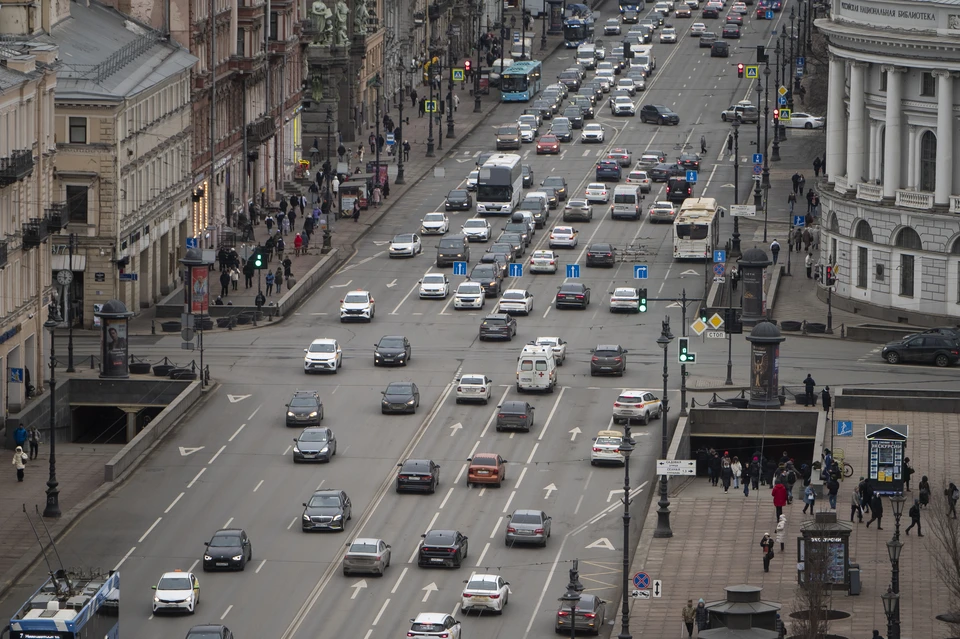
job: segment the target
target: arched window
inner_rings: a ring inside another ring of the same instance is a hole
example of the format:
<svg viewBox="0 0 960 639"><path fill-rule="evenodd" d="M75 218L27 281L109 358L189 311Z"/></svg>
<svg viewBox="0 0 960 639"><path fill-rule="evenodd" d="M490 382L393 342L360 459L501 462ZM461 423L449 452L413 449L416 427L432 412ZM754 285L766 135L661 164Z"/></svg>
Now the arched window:
<svg viewBox="0 0 960 639"><path fill-rule="evenodd" d="M926 131L922 136L920 142L920 180L919 191L930 192L935 191L936 167L937 141L936 135L931 131Z"/></svg>
<svg viewBox="0 0 960 639"><path fill-rule="evenodd" d="M957 239L953 244L951 248L950 253L952 255L956 255L960 256L960 239Z"/></svg>
<svg viewBox="0 0 960 639"><path fill-rule="evenodd" d="M922 250L922 243L919 235L915 230L910 227L903 227L897 235L895 243L897 247L907 249Z"/></svg>
<svg viewBox="0 0 960 639"><path fill-rule="evenodd" d="M855 231L855 239L873 243L873 239L872 230L868 222L864 220L860 220L857 225Z"/></svg>
<svg viewBox="0 0 960 639"><path fill-rule="evenodd" d="M839 232L839 225L836 213L832 212L829 217L828 224L828 228L831 233L838 234Z"/></svg>

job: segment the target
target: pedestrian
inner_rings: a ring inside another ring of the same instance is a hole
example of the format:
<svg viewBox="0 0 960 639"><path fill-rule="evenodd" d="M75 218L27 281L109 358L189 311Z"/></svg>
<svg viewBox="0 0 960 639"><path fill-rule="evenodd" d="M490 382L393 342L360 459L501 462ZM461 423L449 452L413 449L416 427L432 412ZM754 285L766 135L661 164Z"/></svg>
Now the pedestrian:
<svg viewBox="0 0 960 639"><path fill-rule="evenodd" d="M23 482L24 478L24 471L25 465L29 458L27 454L23 452L22 446L17 445L15 451L12 462L12 463L16 470L16 474L18 482Z"/></svg>
<svg viewBox="0 0 960 639"><path fill-rule="evenodd" d="M820 203L819 196L815 193L814 193L811 204L812 208L811 212L814 218L814 219L818 216L819 212Z"/></svg>
<svg viewBox="0 0 960 639"><path fill-rule="evenodd" d="M457 94L453 94L453 101L454 111L456 112L458 108L460 102L460 98Z"/></svg>
<svg viewBox="0 0 960 639"><path fill-rule="evenodd" d="M724 493L728 493L734 475L732 469L732 462L727 451L721 461L721 481L724 489Z"/></svg>
<svg viewBox="0 0 960 639"><path fill-rule="evenodd" d="M377 138L372 130L368 137L368 141L370 149L371 154L375 153L377 149Z"/></svg>
<svg viewBox="0 0 960 639"><path fill-rule="evenodd" d="M772 492L771 491L776 512L777 520L783 513L783 508L787 503L787 491L786 486L782 483L778 483L773 486Z"/></svg>
<svg viewBox="0 0 960 639"><path fill-rule="evenodd" d="M37 459L38 457L39 446L41 437L39 430L36 426L30 426L28 439L29 443L29 455L30 459Z"/></svg>
<svg viewBox="0 0 960 639"><path fill-rule="evenodd" d="M362 141L358 146L357 156L358 158L358 162L361 163L363 162L364 154L365 150ZM359 165L356 169L356 174L361 172Z"/></svg>
<svg viewBox="0 0 960 639"><path fill-rule="evenodd" d="M814 509L816 498L816 492L812 485L808 484L804 490L804 495L803 499L804 503L803 513L806 514L809 507L810 513L814 514Z"/></svg>
<svg viewBox="0 0 960 639"><path fill-rule="evenodd" d="M861 476L859 486L861 494L861 507L865 513L869 512L870 510L874 493L872 485Z"/></svg>
<svg viewBox="0 0 960 639"><path fill-rule="evenodd" d="M835 476L832 473L830 477L827 481L826 485L828 492L828 498L831 510L836 510L838 493L840 487L839 482Z"/></svg>
<svg viewBox="0 0 960 639"><path fill-rule="evenodd" d="M302 251L303 243L303 239L300 233L297 233L294 240L294 244L295 256L300 256Z"/></svg>
<svg viewBox="0 0 960 639"><path fill-rule="evenodd" d="M793 193L795 194L799 192L799 188L800 176L799 172L795 172L791 178L793 189Z"/></svg>
<svg viewBox="0 0 960 639"><path fill-rule="evenodd" d="M240 273L239 269L235 265L230 268L230 272L231 290L237 292L238 288Z"/></svg>
<svg viewBox="0 0 960 639"><path fill-rule="evenodd" d="M408 163L411 147L410 142L404 139L403 146L403 160Z"/></svg>
<svg viewBox="0 0 960 639"><path fill-rule="evenodd" d="M797 201L795 192L790 192L787 199L790 214L793 215L796 202Z"/></svg>
<svg viewBox="0 0 960 639"><path fill-rule="evenodd" d="M880 634L878 630L874 629L876 630L873 630L873 634L871 639L884 639Z"/></svg>
<svg viewBox="0 0 960 639"><path fill-rule="evenodd" d="M805 389L805 397L804 406L808 406L812 405L815 406L816 402L814 391L816 383L809 372L803 382Z"/></svg>
<svg viewBox="0 0 960 639"><path fill-rule="evenodd" d="M878 494L872 494L870 505L871 519L867 522L866 526L868 529L873 521L877 521L878 525L877 530L883 531L882 527L883 505L881 496Z"/></svg>
<svg viewBox="0 0 960 639"><path fill-rule="evenodd" d="M284 256L285 247L285 243L282 236L278 236L276 244L276 251L278 259L282 260Z"/></svg>
<svg viewBox="0 0 960 639"><path fill-rule="evenodd" d="M732 460L731 468L733 475L734 489L740 489L740 479L743 472L743 468L737 456L734 456Z"/></svg>
<svg viewBox="0 0 960 639"><path fill-rule="evenodd" d="M803 105L804 103L805 96L806 92L805 85L804 87L802 83L797 92L800 99L800 104Z"/></svg>
<svg viewBox="0 0 960 639"><path fill-rule="evenodd" d="M422 118L425 113L425 106L426 98L421 97L417 103L418 109L418 118Z"/></svg>
<svg viewBox="0 0 960 639"><path fill-rule="evenodd" d="M955 519L957 519L957 514L956 507L959 500L960 502L960 488L958 488L954 482L950 482L948 487L945 491L945 495L948 501L948 505L949 509L948 513Z"/></svg>
<svg viewBox="0 0 960 639"><path fill-rule="evenodd" d="M775 531L776 535L776 541L779 545L782 553L785 549L785 531L787 523L785 515L780 515Z"/></svg>
<svg viewBox="0 0 960 639"><path fill-rule="evenodd" d="M918 530L918 537L923 537L922 530L919 499L915 499L913 504L909 510L908 514L911 520L911 524L906 529L906 535L909 535L911 529L916 526Z"/></svg>
<svg viewBox="0 0 960 639"><path fill-rule="evenodd" d="M252 286L252 280L254 272L253 262L252 258L246 261L244 266L243 273L245 280L245 289L250 289Z"/></svg>
<svg viewBox="0 0 960 639"><path fill-rule="evenodd" d="M24 446L28 438L28 432L21 423L18 426L14 432L14 442L16 446Z"/></svg>
<svg viewBox="0 0 960 639"><path fill-rule="evenodd" d="M815 177L819 177L821 168L822 162L818 155L813 161L813 168L815 173Z"/></svg>
<svg viewBox="0 0 960 639"><path fill-rule="evenodd" d="M851 507L850 522L853 523L855 514L858 518L858 523L863 523L862 495L858 485L851 493Z"/></svg>
<svg viewBox="0 0 960 639"><path fill-rule="evenodd" d="M802 237L803 229L799 226L795 226L792 232L791 242L795 246L794 250L798 253L801 253Z"/></svg>
<svg viewBox="0 0 960 639"><path fill-rule="evenodd" d="M902 473L904 484L905 489L908 493L912 490L910 488L911 476L915 473L915 469L911 466L909 457L905 457L903 461L903 466Z"/></svg>
<svg viewBox="0 0 960 639"><path fill-rule="evenodd" d="M288 288L293 285L288 281L293 277L292 270L292 262L288 256L282 262L284 277L288 282Z"/></svg>
<svg viewBox="0 0 960 639"><path fill-rule="evenodd" d="M347 152L345 147L342 143L337 147L338 158L338 162L342 163Z"/></svg>
<svg viewBox="0 0 960 639"><path fill-rule="evenodd" d="M825 386L821 393L821 401L823 409L825 413L829 412L832 406L832 400L830 392L829 386Z"/></svg>
<svg viewBox="0 0 960 639"><path fill-rule="evenodd" d="M805 177L801 172L799 182L799 193L802 193L805 187Z"/></svg>
<svg viewBox="0 0 960 639"><path fill-rule="evenodd" d="M919 499L921 507L926 507L929 503L930 493L931 495L930 485L927 477L925 474L921 479L919 486Z"/></svg>
<svg viewBox="0 0 960 639"><path fill-rule="evenodd" d="M781 247L778 241L774 239L770 246L770 248L772 255L772 260L774 265L776 265L778 261L778 257Z"/></svg>
<svg viewBox="0 0 960 639"><path fill-rule="evenodd" d="M763 562L764 568L764 572L769 572L770 563L774 556L774 539L771 537L769 532L765 532L760 543L762 551Z"/></svg>
<svg viewBox="0 0 960 639"><path fill-rule="evenodd" d="M264 219L264 223L266 227L269 235L273 228L275 222L275 218L269 213Z"/></svg>
<svg viewBox="0 0 960 639"><path fill-rule="evenodd" d="M800 239L803 240L803 250L808 253L810 252L810 247L813 243L813 235L808 228L805 228L800 235Z"/></svg>
<svg viewBox="0 0 960 639"><path fill-rule="evenodd" d="M812 271L814 263L812 253L807 253L804 261L806 270L806 275L808 279L812 279Z"/></svg>
<svg viewBox="0 0 960 639"><path fill-rule="evenodd" d="M811 247L814 249L819 249L819 245L820 231L819 227L814 226L809 229L811 236Z"/></svg>
<svg viewBox="0 0 960 639"><path fill-rule="evenodd" d="M806 195L806 199L808 204L807 213L811 213L813 208L813 201L814 193L812 188L807 191Z"/></svg>
<svg viewBox="0 0 960 639"><path fill-rule="evenodd" d="M284 273L282 265L278 265L275 274L274 280L277 294L280 295L282 292L282 285L284 277Z"/></svg>
<svg viewBox="0 0 960 639"><path fill-rule="evenodd" d="M696 624L698 632L700 631L709 629L709 612L705 607L704 599L700 598L697 605L696 612Z"/></svg>
<svg viewBox="0 0 960 639"><path fill-rule="evenodd" d="M740 271L735 265L731 270L731 282L733 292L737 291L740 278Z"/></svg>
<svg viewBox="0 0 960 639"><path fill-rule="evenodd" d="M785 466L785 482L787 489L787 501L788 505L792 503L794 496L794 487L799 478L799 474L796 469L792 460L790 460Z"/></svg>
<svg viewBox="0 0 960 639"><path fill-rule="evenodd" d="M722 460L715 450L713 452L709 463L710 467L709 472L710 472L711 482L713 486L717 486L720 480L722 468Z"/></svg>
<svg viewBox="0 0 960 639"><path fill-rule="evenodd" d="M412 108L416 107L417 103L418 95L415 89L411 89L409 96L411 100L411 108Z"/></svg>
<svg viewBox="0 0 960 639"><path fill-rule="evenodd" d="M700 141L701 154L705 154L707 151L706 141L704 136L701 136Z"/></svg>
<svg viewBox="0 0 960 639"><path fill-rule="evenodd" d="M220 296L227 296L229 291L230 281L230 276L228 272L224 271L220 275L219 279L221 287Z"/></svg>
<svg viewBox="0 0 960 639"><path fill-rule="evenodd" d="M750 495L749 494L751 478L751 465L749 460L742 465L740 480L743 486L743 492L745 497Z"/></svg>
<svg viewBox="0 0 960 639"><path fill-rule="evenodd" d="M266 290L265 293L266 296L270 296L272 292L275 278L273 273L268 271L267 275L265 277Z"/></svg>
<svg viewBox="0 0 960 639"><path fill-rule="evenodd" d="M358 222L360 215L360 206L359 199L355 199L353 206L353 219L355 223Z"/></svg>
<svg viewBox="0 0 960 639"><path fill-rule="evenodd" d="M380 207L382 199L382 188L378 185L374 187L372 194L372 202L375 207L378 208Z"/></svg>
<svg viewBox="0 0 960 639"><path fill-rule="evenodd" d="M759 456L754 456L752 461L750 464L750 472L751 486L753 490L758 490L761 476L761 462Z"/></svg>
<svg viewBox="0 0 960 639"><path fill-rule="evenodd" d="M696 620L696 608L693 604L692 599L688 599L687 604L683 609L681 614L683 622L686 627L688 633L688 637L692 637L693 635L694 624Z"/></svg>

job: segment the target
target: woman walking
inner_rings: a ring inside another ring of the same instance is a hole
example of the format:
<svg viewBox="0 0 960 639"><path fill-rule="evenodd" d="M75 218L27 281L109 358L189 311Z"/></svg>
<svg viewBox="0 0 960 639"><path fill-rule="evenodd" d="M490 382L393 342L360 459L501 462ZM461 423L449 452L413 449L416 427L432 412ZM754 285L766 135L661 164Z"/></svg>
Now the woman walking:
<svg viewBox="0 0 960 639"><path fill-rule="evenodd" d="M17 482L23 482L25 465L28 460L28 455L23 450L21 446L17 446L13 458L12 463L16 470Z"/></svg>
<svg viewBox="0 0 960 639"><path fill-rule="evenodd" d="M731 467L733 473L734 489L740 489L740 484L741 476L743 472L743 468L737 456L733 456Z"/></svg>
<svg viewBox="0 0 960 639"><path fill-rule="evenodd" d="M776 542L779 544L781 552L783 552L785 548L785 529L787 524L785 515L781 515L779 519L778 523L776 527Z"/></svg>

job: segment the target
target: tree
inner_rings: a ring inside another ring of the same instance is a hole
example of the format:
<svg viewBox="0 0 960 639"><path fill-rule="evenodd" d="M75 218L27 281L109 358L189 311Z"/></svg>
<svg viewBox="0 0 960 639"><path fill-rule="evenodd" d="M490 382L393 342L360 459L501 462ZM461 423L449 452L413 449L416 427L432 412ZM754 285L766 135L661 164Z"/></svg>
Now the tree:
<svg viewBox="0 0 960 639"><path fill-rule="evenodd" d="M932 543L929 552L937 575L943 586L948 599L948 610L941 611L956 620L960 620L960 520L951 514L948 497L943 494L931 494L929 506L923 510L923 524L928 530L927 535L932 535ZM960 622L951 624L954 636L960 636ZM940 485L946 486L950 483L945 479Z"/></svg>
<svg viewBox="0 0 960 639"><path fill-rule="evenodd" d="M831 561L830 542L810 543L809 538L804 541L804 575L796 593L796 609L793 615L794 620L791 636L795 639L821 639L826 636L832 595L832 585L828 574ZM827 537L830 533L818 533L815 528L811 537Z"/></svg>

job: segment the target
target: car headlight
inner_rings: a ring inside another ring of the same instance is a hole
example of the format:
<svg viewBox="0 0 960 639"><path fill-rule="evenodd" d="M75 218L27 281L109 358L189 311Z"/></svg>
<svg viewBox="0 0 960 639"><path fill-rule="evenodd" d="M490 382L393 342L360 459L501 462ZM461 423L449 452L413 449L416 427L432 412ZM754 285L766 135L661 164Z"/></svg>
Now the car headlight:
<svg viewBox="0 0 960 639"><path fill-rule="evenodd" d="M382 400L382 404L383 406L387 406L391 403L388 400L384 399Z"/></svg>
<svg viewBox="0 0 960 639"><path fill-rule="evenodd" d="M415 403L415 399L411 399L406 402L407 405L412 405Z"/></svg>
<svg viewBox="0 0 960 639"><path fill-rule="evenodd" d="M203 561L212 561L212 557L208 555L204 555L203 559L205 560Z"/></svg>
<svg viewBox="0 0 960 639"><path fill-rule="evenodd" d="M302 516L303 521L310 522L311 520L309 515L305 513Z"/></svg>
<svg viewBox="0 0 960 639"><path fill-rule="evenodd" d="M296 445L293 449L293 452L298 454L301 452L299 448Z"/></svg>
<svg viewBox="0 0 960 639"><path fill-rule="evenodd" d="M318 412L316 411L314 411L309 414L309 417L316 417L318 414Z"/></svg>
<svg viewBox="0 0 960 639"><path fill-rule="evenodd" d="M159 603L160 601L159 597L155 595L154 600L155 603Z"/></svg>
<svg viewBox="0 0 960 639"><path fill-rule="evenodd" d="M295 416L293 412L288 411L287 414L288 417L293 417Z"/></svg>
<svg viewBox="0 0 960 639"><path fill-rule="evenodd" d="M329 447L326 446L322 448L320 452L322 453L326 453L329 452Z"/></svg>
<svg viewBox="0 0 960 639"><path fill-rule="evenodd" d="M232 559L234 561L239 561L242 559L242 555L235 555L237 556L233 556Z"/></svg>
<svg viewBox="0 0 960 639"><path fill-rule="evenodd" d="M335 515L333 518L334 521L342 520L342 514L337 514L339 515Z"/></svg>

